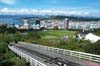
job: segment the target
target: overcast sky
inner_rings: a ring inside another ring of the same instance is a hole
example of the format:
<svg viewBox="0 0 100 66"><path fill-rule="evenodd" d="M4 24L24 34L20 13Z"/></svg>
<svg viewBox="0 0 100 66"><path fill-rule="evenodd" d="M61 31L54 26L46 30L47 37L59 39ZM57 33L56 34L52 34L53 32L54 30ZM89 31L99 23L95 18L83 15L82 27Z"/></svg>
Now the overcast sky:
<svg viewBox="0 0 100 66"><path fill-rule="evenodd" d="M71 15L75 15L90 16L95 16L100 17L100 0L0 0L0 14L38 14L36 15L41 14L58 14Z"/></svg>

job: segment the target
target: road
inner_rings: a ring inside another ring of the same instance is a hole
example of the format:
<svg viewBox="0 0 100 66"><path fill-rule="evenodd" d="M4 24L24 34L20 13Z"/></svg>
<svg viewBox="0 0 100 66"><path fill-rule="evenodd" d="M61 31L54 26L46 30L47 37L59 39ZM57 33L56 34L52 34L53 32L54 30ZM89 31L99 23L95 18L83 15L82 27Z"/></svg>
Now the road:
<svg viewBox="0 0 100 66"><path fill-rule="evenodd" d="M47 65L48 66L89 66L83 63L85 61L83 60L72 57L62 55L47 51L37 48L36 48L31 45L27 45L29 44L25 45L27 44L17 44L13 46L18 49L20 51L25 52L23 53L27 54L32 57L36 59L37 60L38 60L43 63Z"/></svg>

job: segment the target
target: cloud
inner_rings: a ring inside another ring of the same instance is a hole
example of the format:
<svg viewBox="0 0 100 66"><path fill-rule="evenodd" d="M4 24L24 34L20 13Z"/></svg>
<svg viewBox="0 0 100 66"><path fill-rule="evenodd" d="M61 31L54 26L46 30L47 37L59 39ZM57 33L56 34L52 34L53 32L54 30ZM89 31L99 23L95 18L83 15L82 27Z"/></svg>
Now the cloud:
<svg viewBox="0 0 100 66"><path fill-rule="evenodd" d="M11 10L7 8L4 8L0 10L0 14L13 14L13 15L17 14L21 15L19 14L26 15L33 15L31 14L36 15L88 15L90 13L88 12L83 11L85 12L82 11L78 11L70 10L71 11L65 10L54 10L46 9L48 10L38 9L21 9L15 10Z"/></svg>
<svg viewBox="0 0 100 66"><path fill-rule="evenodd" d="M0 0L0 2L6 4L11 5L15 4L17 0Z"/></svg>
<svg viewBox="0 0 100 66"><path fill-rule="evenodd" d="M0 10L0 13L5 14L9 13L8 12L8 8L4 8Z"/></svg>

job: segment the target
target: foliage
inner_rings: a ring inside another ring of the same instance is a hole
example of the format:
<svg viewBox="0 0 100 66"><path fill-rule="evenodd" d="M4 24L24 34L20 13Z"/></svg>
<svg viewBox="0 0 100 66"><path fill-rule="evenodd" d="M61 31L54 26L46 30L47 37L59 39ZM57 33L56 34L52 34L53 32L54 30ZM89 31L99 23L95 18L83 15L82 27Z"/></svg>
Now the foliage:
<svg viewBox="0 0 100 66"><path fill-rule="evenodd" d="M18 32L17 31L14 35L13 33L12 40L16 42L16 41L20 41L22 37L22 35Z"/></svg>
<svg viewBox="0 0 100 66"><path fill-rule="evenodd" d="M0 34L0 41L4 42L2 41L9 43L10 39L9 40L10 37L6 34Z"/></svg>
<svg viewBox="0 0 100 66"><path fill-rule="evenodd" d="M1 26L0 27L0 33L5 33L7 31L7 27L3 25Z"/></svg>
<svg viewBox="0 0 100 66"><path fill-rule="evenodd" d="M36 31L37 32L33 31L31 32L29 32L26 36L27 40L29 38L36 39L40 39L41 38L39 33Z"/></svg>
<svg viewBox="0 0 100 66"><path fill-rule="evenodd" d="M100 29L95 29L94 32L96 35L100 36Z"/></svg>
<svg viewBox="0 0 100 66"><path fill-rule="evenodd" d="M16 28L10 27L5 26L7 25L3 25L1 26L0 27L0 33L15 33L16 32Z"/></svg>
<svg viewBox="0 0 100 66"><path fill-rule="evenodd" d="M7 45L5 42L5 44L3 43L1 44L0 45L0 56L1 54L1 53L5 53L6 51L6 49L5 49Z"/></svg>
<svg viewBox="0 0 100 66"><path fill-rule="evenodd" d="M100 54L100 40L98 41L97 42L93 44L91 43L87 44L84 48L87 53Z"/></svg>
<svg viewBox="0 0 100 66"><path fill-rule="evenodd" d="M8 28L7 29L7 33L16 33L16 30L18 29L10 27Z"/></svg>
<svg viewBox="0 0 100 66"><path fill-rule="evenodd" d="M8 46L8 44L3 42L1 43L0 44L0 66L26 66L26 63L24 59L17 58L15 54L9 50L7 46Z"/></svg>

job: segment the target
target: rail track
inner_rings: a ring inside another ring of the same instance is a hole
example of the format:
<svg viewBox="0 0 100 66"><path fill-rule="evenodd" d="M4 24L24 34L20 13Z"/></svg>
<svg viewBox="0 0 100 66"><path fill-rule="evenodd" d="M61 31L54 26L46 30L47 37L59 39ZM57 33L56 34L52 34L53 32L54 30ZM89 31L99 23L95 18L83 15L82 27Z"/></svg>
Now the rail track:
<svg viewBox="0 0 100 66"><path fill-rule="evenodd" d="M48 63L52 65L52 64L56 64L58 66L85 66L87 65L82 65L68 60L57 56L58 57L50 55L49 55L42 53L36 51L29 48L27 48L23 46L19 45L21 46L17 45L13 45L16 46L18 48L28 52L39 57L46 60L44 62Z"/></svg>

